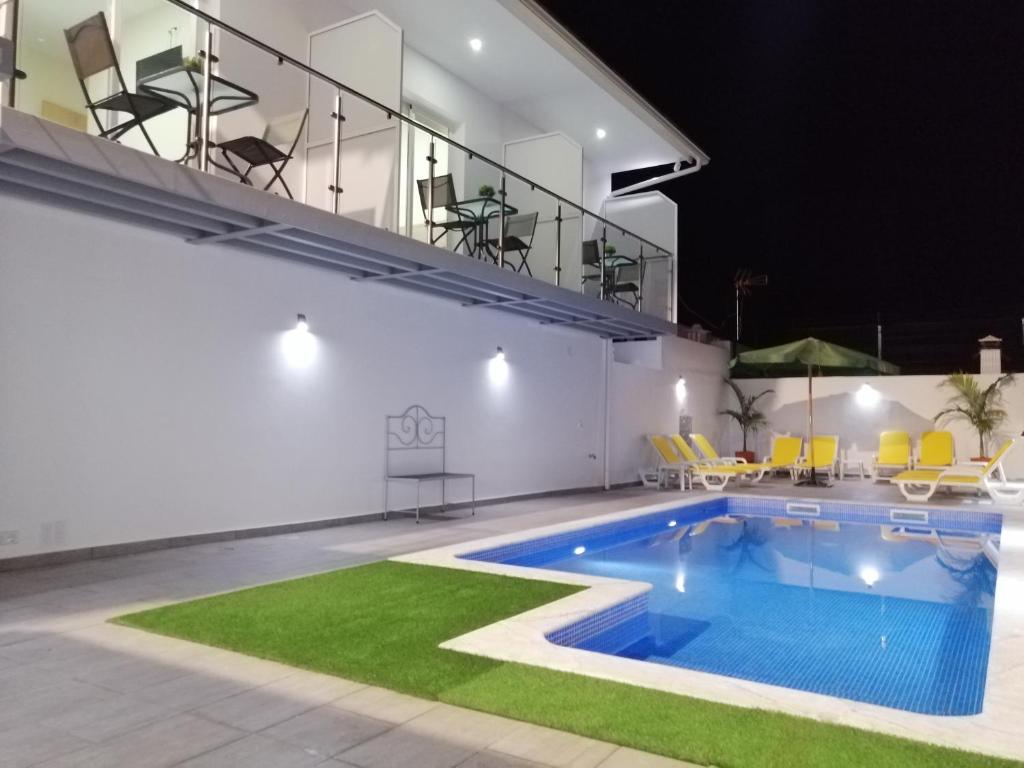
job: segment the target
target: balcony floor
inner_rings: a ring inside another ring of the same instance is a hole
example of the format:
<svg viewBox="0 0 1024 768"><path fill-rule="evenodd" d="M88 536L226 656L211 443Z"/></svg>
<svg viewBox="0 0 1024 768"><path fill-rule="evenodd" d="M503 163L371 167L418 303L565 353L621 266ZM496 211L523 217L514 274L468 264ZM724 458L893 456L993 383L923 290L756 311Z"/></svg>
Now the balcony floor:
<svg viewBox="0 0 1024 768"><path fill-rule="evenodd" d="M213 176L2 106L0 110L0 193L27 198L173 234L196 246L215 242L251 252L315 265L339 271L357 281L388 281L402 288L477 307L505 312L546 325L565 327L615 340L637 340L678 333L676 324L538 280L225 179Z"/></svg>

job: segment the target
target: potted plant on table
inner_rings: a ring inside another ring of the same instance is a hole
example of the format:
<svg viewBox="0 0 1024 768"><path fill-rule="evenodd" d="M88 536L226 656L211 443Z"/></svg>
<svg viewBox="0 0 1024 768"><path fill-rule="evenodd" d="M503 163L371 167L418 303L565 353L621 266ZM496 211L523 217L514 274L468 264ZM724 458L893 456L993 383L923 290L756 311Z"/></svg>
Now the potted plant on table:
<svg viewBox="0 0 1024 768"><path fill-rule="evenodd" d="M989 438L1001 427L1008 417L1003 398L1003 390L1015 380L1013 374L1003 374L986 387L982 386L973 375L960 372L949 375L939 386L954 390L946 407L935 416L934 421L939 425L958 420L967 422L979 434L979 456L972 457L971 461L986 462L990 459L987 454Z"/></svg>
<svg viewBox="0 0 1024 768"><path fill-rule="evenodd" d="M616 245L607 242L604 246L604 253L606 257L610 257L614 256L617 251Z"/></svg>
<svg viewBox="0 0 1024 768"><path fill-rule="evenodd" d="M489 199L494 198L495 194L495 190L491 185L484 184L479 187L478 191L479 197Z"/></svg>
<svg viewBox="0 0 1024 768"><path fill-rule="evenodd" d="M755 395L746 395L733 380L725 377L724 382L731 388L738 402L738 409L726 409L718 412L722 415L728 415L737 422L742 432L743 442L743 448L735 454L737 458L742 458L751 463L755 462L756 457L753 451L748 451L748 435L752 433L756 434L760 429L768 423L764 414L755 407L757 401L764 396L775 391L769 388Z"/></svg>
<svg viewBox="0 0 1024 768"><path fill-rule="evenodd" d="M199 56L190 56L183 58L182 65L185 70L202 74L204 65L203 58Z"/></svg>

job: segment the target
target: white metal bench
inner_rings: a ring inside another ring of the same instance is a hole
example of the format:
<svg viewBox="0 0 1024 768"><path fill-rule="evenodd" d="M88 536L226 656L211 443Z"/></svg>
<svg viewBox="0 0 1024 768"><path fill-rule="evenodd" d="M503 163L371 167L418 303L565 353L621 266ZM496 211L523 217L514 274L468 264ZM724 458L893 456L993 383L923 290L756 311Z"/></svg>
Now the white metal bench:
<svg viewBox="0 0 1024 768"><path fill-rule="evenodd" d="M383 516L386 521L389 511L389 490L392 482L414 484L416 488L416 523L420 521L421 487L424 482L440 482L442 495L441 510L447 510L447 481L469 479L471 486L471 513L475 516L475 473L448 472L446 458L446 417L434 417L422 406L412 405L401 414L386 417L386 461L384 511ZM402 466L395 467L400 457L405 457Z"/></svg>

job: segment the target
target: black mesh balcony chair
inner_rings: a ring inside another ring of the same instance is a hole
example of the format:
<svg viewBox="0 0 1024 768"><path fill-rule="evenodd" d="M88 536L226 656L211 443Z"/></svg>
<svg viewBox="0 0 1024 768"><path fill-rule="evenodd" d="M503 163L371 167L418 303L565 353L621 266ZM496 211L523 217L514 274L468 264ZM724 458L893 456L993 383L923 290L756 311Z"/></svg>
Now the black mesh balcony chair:
<svg viewBox="0 0 1024 768"><path fill-rule="evenodd" d="M155 155L160 155L144 125L146 121L172 110L176 106L162 99L129 91L121 70L110 35L104 13L100 12L64 31L71 59L85 99L87 108L93 117L101 137L117 141L131 129L138 127ZM116 76L115 86L119 88L115 93L95 101L90 96L86 82L88 78L112 69ZM129 114L131 118L111 127L105 127L99 113L117 112Z"/></svg>
<svg viewBox="0 0 1024 768"><path fill-rule="evenodd" d="M600 248L598 240L588 240L582 242L582 257L581 286L585 286L587 282L600 282L601 278L601 269Z"/></svg>
<svg viewBox="0 0 1024 768"><path fill-rule="evenodd" d="M430 187L430 179L419 179L417 185L424 219L429 225L429 239L431 244L435 244L450 233L454 232L462 234L453 249L457 251L464 244L468 245L468 238L477 230L478 222L471 212L459 210L452 174L448 173L433 179L433 198L428 202L428 194ZM434 210L441 209L444 213L444 221L435 221L431 211L426 210L431 202ZM447 215L451 211L457 218L449 221ZM435 236L436 229L440 232Z"/></svg>
<svg viewBox="0 0 1024 768"><path fill-rule="evenodd" d="M533 244L538 216L538 212L506 216L504 220L504 236L502 240L502 249L506 258L504 266L509 267L519 274L524 268L532 278L532 274L527 259ZM512 252L519 256L519 264L515 265L507 259ZM487 240L488 247L497 249L498 241L495 237ZM496 216L491 217L496 220Z"/></svg>
<svg viewBox="0 0 1024 768"><path fill-rule="evenodd" d="M612 270L612 276L610 288L610 299L637 310L639 304L640 288L643 277L643 270L642 263L636 262L629 262L615 266Z"/></svg>
<svg viewBox="0 0 1024 768"><path fill-rule="evenodd" d="M304 130L309 112L308 108L303 112L296 133L286 154L270 141L272 126L268 123L262 137L245 136L216 144L227 166L214 162L217 167L232 173L244 184L254 186L249 174L257 168L268 166L273 172L268 182L262 188L266 192L275 182L279 182L290 199L295 199L282 175L293 155ZM243 172L232 158L234 156L247 166Z"/></svg>

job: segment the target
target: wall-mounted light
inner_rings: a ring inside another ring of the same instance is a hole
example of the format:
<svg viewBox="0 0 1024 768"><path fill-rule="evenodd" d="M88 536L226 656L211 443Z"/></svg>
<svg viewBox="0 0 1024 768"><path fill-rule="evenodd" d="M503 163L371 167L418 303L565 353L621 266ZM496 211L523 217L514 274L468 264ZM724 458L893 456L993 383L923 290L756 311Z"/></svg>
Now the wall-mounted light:
<svg viewBox="0 0 1024 768"><path fill-rule="evenodd" d="M507 381L509 373L509 368L505 353L502 347L498 345L495 355L490 359L488 367L489 378L493 384L499 385L503 384Z"/></svg>
<svg viewBox="0 0 1024 768"><path fill-rule="evenodd" d="M469 46L474 53L478 53L481 52L483 45L482 40L478 38L473 38L468 41Z"/></svg>
<svg viewBox="0 0 1024 768"><path fill-rule="evenodd" d="M311 364L315 358L317 349L317 342L315 336L309 332L309 325L305 314L298 314L295 328L285 333L282 339L282 351L286 361L291 368L304 368Z"/></svg>
<svg viewBox="0 0 1024 768"><path fill-rule="evenodd" d="M873 566L868 565L861 568L859 572L859 575L863 582L870 588L880 580L880 572Z"/></svg>
<svg viewBox="0 0 1024 768"><path fill-rule="evenodd" d="M600 140L606 137L607 133L605 129L598 127L595 132L596 137Z"/></svg>
<svg viewBox="0 0 1024 768"><path fill-rule="evenodd" d="M855 394L855 400L858 405L863 408L873 408L881 401L881 394L877 389L864 382Z"/></svg>
<svg viewBox="0 0 1024 768"><path fill-rule="evenodd" d="M685 378L680 376L675 385L675 392L677 401L681 403L686 399L687 393Z"/></svg>

